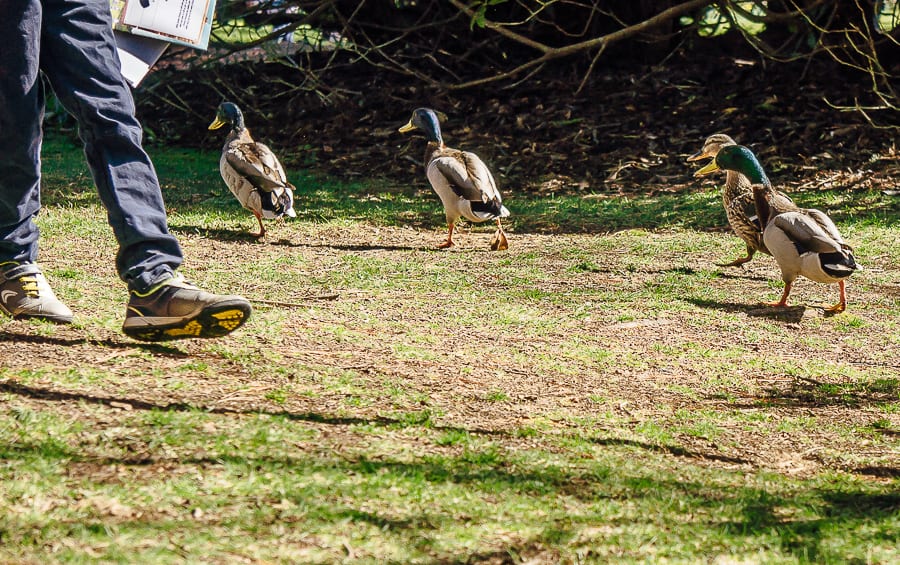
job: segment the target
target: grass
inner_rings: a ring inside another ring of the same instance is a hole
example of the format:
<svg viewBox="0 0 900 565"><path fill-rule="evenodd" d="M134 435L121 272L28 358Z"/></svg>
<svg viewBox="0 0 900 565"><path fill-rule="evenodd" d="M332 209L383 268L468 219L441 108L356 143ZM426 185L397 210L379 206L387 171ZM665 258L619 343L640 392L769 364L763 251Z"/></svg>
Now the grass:
<svg viewBox="0 0 900 565"><path fill-rule="evenodd" d="M414 187L342 182L292 170L299 218L289 223L272 222L264 243L247 235L256 223L223 188L215 154L153 147L173 228L186 252L185 274L206 288L250 296L256 310L245 328L223 340L147 345L128 340L120 332L125 295L113 269L115 244L77 148L64 137L50 136L45 145L42 263L58 295L77 310L73 327L0 319L0 562L222 563L247 561L322 563L602 562L887 563L899 561L900 381L898 377L897 204L874 190L798 193L803 205L829 207L866 267L850 283L850 312L824 318L817 307L835 300L835 289L799 281L789 312L759 314L758 301L774 299L781 290L771 258L757 258L744 270L716 268L714 262L741 254L741 244L726 232L718 194L713 187L655 196L511 196L510 252L488 253L489 227L464 227L454 251L433 251L444 230L436 198L415 178Z"/></svg>
<svg viewBox="0 0 900 565"><path fill-rule="evenodd" d="M586 437L576 446L553 449L512 449L454 430L431 431L422 418L402 422L407 428L380 431L365 447L334 452L315 448L321 438L300 419L269 415L224 416L195 411L153 411L119 419L122 430L99 434L52 414L17 413L11 430L16 442L3 451L4 459L16 462L18 482L6 491L3 526L10 557L40 555L51 548L59 561L85 559L88 548L98 548L105 561L178 561L190 556L220 562L235 558L319 562L350 558L407 561L454 556L468 546L472 557L515 556L543 546L567 548L559 557L605 559L686 559L720 555L763 561L841 561L848 554L888 557L894 550L897 496L850 477L830 474L802 482L767 473L742 475L697 467L686 469L662 455L633 448L608 449L600 437ZM430 454L417 454L408 447L424 441L432 445ZM81 436L77 451L65 439L72 434ZM100 416L101 406L83 413L84 417ZM432 451L462 443L461 451ZM55 440L52 431L69 430Z"/></svg>

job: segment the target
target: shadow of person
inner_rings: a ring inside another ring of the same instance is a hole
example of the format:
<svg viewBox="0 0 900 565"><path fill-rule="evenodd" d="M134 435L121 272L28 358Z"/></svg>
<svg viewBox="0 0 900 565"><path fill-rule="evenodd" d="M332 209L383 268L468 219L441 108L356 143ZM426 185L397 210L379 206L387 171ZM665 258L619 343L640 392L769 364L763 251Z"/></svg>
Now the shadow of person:
<svg viewBox="0 0 900 565"><path fill-rule="evenodd" d="M37 335L26 333L20 333L4 329L0 331L0 342L21 343L29 343L69 347L71 346L88 344L113 349L138 349L150 352L154 354L176 358L187 358L188 354L176 348L157 343L146 343L124 339L120 341L113 339L94 339L83 337L68 337Z"/></svg>

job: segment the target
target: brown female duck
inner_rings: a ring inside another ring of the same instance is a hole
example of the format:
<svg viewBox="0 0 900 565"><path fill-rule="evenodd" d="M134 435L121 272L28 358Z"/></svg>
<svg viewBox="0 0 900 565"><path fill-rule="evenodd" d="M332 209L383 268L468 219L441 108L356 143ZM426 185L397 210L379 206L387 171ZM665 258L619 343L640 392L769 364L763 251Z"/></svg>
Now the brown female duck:
<svg viewBox="0 0 900 565"><path fill-rule="evenodd" d="M734 232L746 243L747 255L727 263L719 263L718 266L741 266L751 260L757 251L770 254L762 237L762 227L757 216L750 183L746 176L737 171L727 169L725 186L723 186L722 199L728 221ZM701 150L687 159L692 162L703 159L714 159L722 148L737 145L732 138L724 134L714 134L707 138ZM773 191L773 207L779 211L788 211L796 208L791 199L783 192Z"/></svg>

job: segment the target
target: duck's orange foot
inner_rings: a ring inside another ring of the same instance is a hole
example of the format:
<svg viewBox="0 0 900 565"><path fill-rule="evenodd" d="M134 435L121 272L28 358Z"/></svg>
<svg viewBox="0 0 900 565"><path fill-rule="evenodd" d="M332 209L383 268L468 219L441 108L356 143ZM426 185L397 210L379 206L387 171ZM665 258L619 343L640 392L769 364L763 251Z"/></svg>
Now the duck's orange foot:
<svg viewBox="0 0 900 565"><path fill-rule="evenodd" d="M493 251L507 250L509 247L508 241L502 229L498 229L492 237L490 244L490 249Z"/></svg>
<svg viewBox="0 0 900 565"><path fill-rule="evenodd" d="M724 267L742 267L743 265L751 260L751 257L747 256L735 260L728 263L716 263L717 266Z"/></svg>
<svg viewBox="0 0 900 565"><path fill-rule="evenodd" d="M825 309L824 312L831 314L843 313L846 309L846 303L841 302Z"/></svg>

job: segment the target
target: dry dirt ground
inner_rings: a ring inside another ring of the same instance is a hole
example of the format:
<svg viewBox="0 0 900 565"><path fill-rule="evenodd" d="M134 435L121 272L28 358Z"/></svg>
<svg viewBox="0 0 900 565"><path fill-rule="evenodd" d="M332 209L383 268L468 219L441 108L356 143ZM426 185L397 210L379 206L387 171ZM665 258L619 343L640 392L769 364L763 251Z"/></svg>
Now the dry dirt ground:
<svg viewBox="0 0 900 565"><path fill-rule="evenodd" d="M622 357L642 360L574 372L561 361L571 325L540 335L496 334L476 325L456 323L451 306L436 311L415 306L401 285L372 290L300 288L290 297L267 302L264 287L226 288L255 299L258 314L241 335L254 335L255 349L280 355L276 368L251 367L216 344L196 342L143 346L118 332L125 297L112 270L112 247L44 245L45 266L59 270L97 264L101 283L90 289L63 289L75 308L100 305L103 314L76 327L49 329L24 322L0 320L0 371L31 371L29 379L0 379L0 391L23 403L89 420L98 416L84 404L109 406L96 426L115 426L118 412L157 408L188 408L251 415L256 411L290 414L321 431L333 448L369 441L342 424L395 421L395 411L433 410L437 426L453 426L491 435L511 448L541 439L514 434L538 421L547 433L567 433L579 415L595 417L607 443L633 445L699 464L736 469L766 469L799 476L841 468L873 481L895 481L900 474L900 414L882 407L897 404L898 348L866 347L866 333L895 325L885 311L897 311L900 283L890 258L874 257L866 261L869 272L850 284L851 314L863 321L860 331L843 331L813 307L796 307L780 313L759 315L757 302L778 297L777 271L768 257L708 279L709 289L729 299L694 297L693 305L618 321L602 297L623 290L640 293L670 276L691 275L739 252L735 238L726 232L705 234L715 243L688 257L675 252L636 270L625 253L595 253L590 268L573 273L573 259L561 250L594 246L602 234L560 234L551 226L537 226L534 233L513 233L509 253L486 254L486 232L467 234L450 254L460 259L459 269L477 273L482 287L508 290L511 282L491 273L505 262L539 261L547 275L528 284L535 294L581 292L593 313L578 318L577 328ZM317 166L321 171L347 178L385 177L406 182L421 175L420 140L396 134L414 106L429 105L448 112L447 142L479 152L494 168L504 189L546 193L670 193L686 186L684 157L698 150L705 136L722 130L754 148L781 179L799 179L791 187L896 190L899 170L894 131L872 128L860 114L827 109L822 102L834 80L798 84L797 75L775 76L758 61L740 65L726 56L722 60L672 63L675 72L603 70L589 90L573 96L566 85L532 81L514 92L449 94L396 84L374 74L345 77L348 97L325 107L314 93L244 108L257 136L283 151L290 167ZM441 230L360 227L303 233L281 226L266 244L187 231L180 232L194 279L216 288L215 269L245 269L247 257L285 253L302 266L300 280L340 266L347 255L373 260L433 262ZM208 87L222 78L216 70L163 78L189 108L159 101L163 87L138 95L143 122L160 136L211 149L220 148L221 136L203 135L221 95ZM715 356L740 347L766 362L741 365L725 358L727 379L718 384L684 347ZM685 414L725 414L714 422L716 435L684 433L678 422ZM428 355L397 355L406 325L433 341ZM808 282L797 286L795 301L809 305L832 301L834 294ZM810 376L787 370L812 358L841 368L835 374ZM434 303L467 308L449 288L426 297ZM854 373L882 374L883 387L855 387ZM273 70L257 68L227 72L234 85ZM418 403L383 392L387 382L420 394ZM670 439L654 439L646 433L648 423L673 433ZM316 378L286 379L283 373L298 367ZM834 97L834 103L850 103L858 93L851 90ZM333 328L345 325L357 334L351 343ZM470 344L487 344L477 360L468 356ZM367 312L381 325L375 329L360 322ZM677 237L666 233L645 233L647 240ZM348 406L350 396L363 396L368 402ZM349 373L351 385L336 382Z"/></svg>
<svg viewBox="0 0 900 565"><path fill-rule="evenodd" d="M265 287L249 284L236 290L256 300L257 318L238 333L255 336L252 348L279 354L272 367L251 367L212 342L147 345L128 340L112 324L91 320L79 327L52 327L0 319L0 372L31 370L30 379L0 379L0 392L34 407L89 419L84 406L98 403L110 407L99 426L114 426L117 412L155 408L188 408L239 414L288 413L323 431L335 447L366 441L340 423L392 421L392 408L434 410L437 426L459 426L476 433L494 434L511 448L530 442L513 433L539 420L552 427L546 431L565 433L579 414L609 421L607 443L634 445L696 463L736 469L766 469L802 476L837 467L873 480L895 480L900 474L900 414L879 408L897 401L897 379L900 373L897 351L866 349L864 333L889 323L879 305L895 307L900 299L900 280L851 284L851 309L871 330L839 333L814 305L833 300L832 292L808 283L798 285L794 303L804 304L776 314L757 309L760 298L776 298L778 290L765 285L777 276L772 260L763 258L708 280L712 294L726 289L731 300L693 298L696 306L621 321L603 303L604 293L640 289L665 277L708 267L737 249L732 235L712 233L716 247L687 258L674 252L650 267L630 268L625 252L596 255L591 268L575 274L565 248L594 246L598 238L619 236L512 234L509 253L486 253L487 232L462 233L458 248L438 256L428 247L440 240L440 232L401 228L322 228L311 234L276 226L266 244L180 233L194 276L202 282L206 272L245 266L247 254L283 253L306 266L300 277L316 277L351 256L373 260L429 262L458 256L462 267L477 271L483 288L508 289L511 282L491 273L506 262L531 261L539 253L541 268L551 275L531 285L536 292L578 292L589 298L594 314L581 317L578 328L621 356L641 357L642 363L611 365L601 371L566 371L562 357L568 332L564 327L538 335L499 334L445 318L434 328L435 316L446 316L446 310L415 306L401 285L375 289L334 288L333 292L299 286L291 297L277 301L264 301ZM62 257L52 245L45 255L52 270L93 260L109 288L83 289L85 301L72 303L76 310L98 299L104 314L114 318L124 298L113 273L110 248L81 247ZM754 357L773 360L771 367L754 362L733 371L734 386L712 384L705 368L677 352L687 344L715 355L728 347L747 348ZM715 424L721 429L713 438L676 432L671 440L657 442L633 433L649 422L677 428L679 414L729 413ZM405 342L404 326L435 338L431 355L399 355L395 344ZM810 358L838 365L842 373L809 378L783 369ZM848 374L858 370L885 374L886 389L858 389ZM346 402L352 394L328 376L352 373L352 387L373 402L350 407ZM420 405L379 392L387 382L421 394ZM350 342L329 327L340 325L350 311L355 318L348 327L363 337ZM278 368L306 367L311 378L289 381ZM426 298L436 304L459 299L449 290ZM735 319L758 333L725 333ZM466 345L485 344L482 358L466 357ZM821 394L822 385L846 388L842 394ZM293 392L276 402L272 393L285 390L286 382ZM792 336L789 350L776 338L778 333ZM651 240L677 237L663 233L639 235ZM875 257L868 267L880 272L887 266ZM871 442L850 431L869 428ZM372 325L359 324L364 312L378 321ZM83 368L94 368L105 377L92 379ZM179 387L165 375L178 374ZM507 398L491 398L500 389ZM276 316L279 330L269 331ZM777 324L775 333L762 329Z"/></svg>

